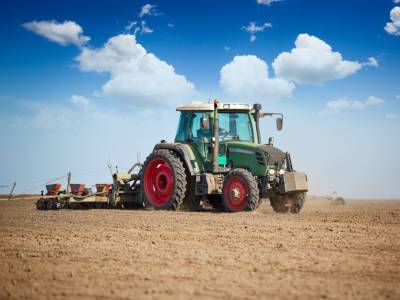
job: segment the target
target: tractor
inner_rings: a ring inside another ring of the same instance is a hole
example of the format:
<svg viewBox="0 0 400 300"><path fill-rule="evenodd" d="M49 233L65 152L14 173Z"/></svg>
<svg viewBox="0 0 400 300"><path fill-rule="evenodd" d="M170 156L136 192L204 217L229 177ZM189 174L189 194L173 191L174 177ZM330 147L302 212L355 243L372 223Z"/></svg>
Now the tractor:
<svg viewBox="0 0 400 300"><path fill-rule="evenodd" d="M290 154L274 147L272 137L267 144L261 144L260 119L266 116L272 117L277 116L276 121L277 130L281 130L283 126L283 115L279 113L264 113L260 104L248 104L224 103L214 100L212 104L196 102L180 105L175 109L181 113L174 143L169 143L163 140L155 146L152 152L146 159L140 172L140 193L145 206L160 210L176 210L184 207L196 211L208 204L218 210L230 212L253 211L259 207L262 198L268 198L274 211L281 213L299 213L303 206L308 188L307 177L303 172L296 172L293 168Z"/></svg>
<svg viewBox="0 0 400 300"><path fill-rule="evenodd" d="M330 196L327 196L327 200L331 202L329 203L332 205L345 205L345 199L342 197L338 196L338 194L335 190Z"/></svg>

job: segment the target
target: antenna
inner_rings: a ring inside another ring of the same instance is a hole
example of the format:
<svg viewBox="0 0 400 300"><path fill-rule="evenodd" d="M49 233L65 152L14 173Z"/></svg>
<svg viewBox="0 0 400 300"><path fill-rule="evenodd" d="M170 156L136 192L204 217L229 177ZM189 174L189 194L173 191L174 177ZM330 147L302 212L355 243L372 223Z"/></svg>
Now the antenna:
<svg viewBox="0 0 400 300"><path fill-rule="evenodd" d="M137 163L140 163L141 161L141 153L139 150L137 153Z"/></svg>

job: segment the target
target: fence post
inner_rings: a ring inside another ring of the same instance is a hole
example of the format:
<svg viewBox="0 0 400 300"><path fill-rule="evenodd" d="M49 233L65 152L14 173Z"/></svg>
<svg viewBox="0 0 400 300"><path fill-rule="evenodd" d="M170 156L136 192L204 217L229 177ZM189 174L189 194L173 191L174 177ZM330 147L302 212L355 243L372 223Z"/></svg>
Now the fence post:
<svg viewBox="0 0 400 300"><path fill-rule="evenodd" d="M71 172L68 172L67 175L67 188L66 193L69 194L70 194L70 190L71 176Z"/></svg>

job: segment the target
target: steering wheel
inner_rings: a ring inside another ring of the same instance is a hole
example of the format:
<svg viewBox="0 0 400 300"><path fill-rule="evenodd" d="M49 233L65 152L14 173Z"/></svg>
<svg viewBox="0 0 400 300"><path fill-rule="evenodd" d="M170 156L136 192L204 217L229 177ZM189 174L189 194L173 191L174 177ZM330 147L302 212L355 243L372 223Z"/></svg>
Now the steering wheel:
<svg viewBox="0 0 400 300"><path fill-rule="evenodd" d="M229 134L229 132L225 129L223 128L219 128L219 136L223 137L223 138L228 136Z"/></svg>

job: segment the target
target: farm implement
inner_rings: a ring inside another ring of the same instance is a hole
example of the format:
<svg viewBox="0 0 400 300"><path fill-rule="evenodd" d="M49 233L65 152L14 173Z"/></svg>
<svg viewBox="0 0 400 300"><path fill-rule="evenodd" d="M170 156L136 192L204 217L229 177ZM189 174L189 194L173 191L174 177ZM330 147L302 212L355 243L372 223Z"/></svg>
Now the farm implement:
<svg viewBox="0 0 400 300"><path fill-rule="evenodd" d="M183 207L192 211L200 210L207 205L223 211L234 212L257 209L262 198L268 198L275 212L299 213L303 206L308 188L307 176L303 173L294 170L290 154L274 147L272 137L266 145L261 143L260 117L276 117L277 130L281 130L283 126L283 114L261 112L261 104L253 104L220 103L217 99L213 103L193 103L177 106L180 116L175 142L169 143L163 140L156 145L143 164L137 163L126 173L114 173L111 184L98 184L94 193L83 185L68 182L66 190L62 191L59 184L47 186L47 193L37 201L37 209L48 209L90 207L132 208L147 207L159 210L175 210Z"/></svg>
<svg viewBox="0 0 400 300"><path fill-rule="evenodd" d="M133 167L128 173L117 173L113 174L113 184L104 183L95 185L96 192L93 192L91 188L86 188L85 184L76 184L70 183L70 176L68 177L67 190L61 190L61 183L46 185L46 191L36 203L37 209L42 210L49 210L65 208L75 209L80 208L106 208L143 207L141 197L139 197L140 185L135 183L140 179L139 174L132 174ZM139 164L135 164L135 166L142 166Z"/></svg>

